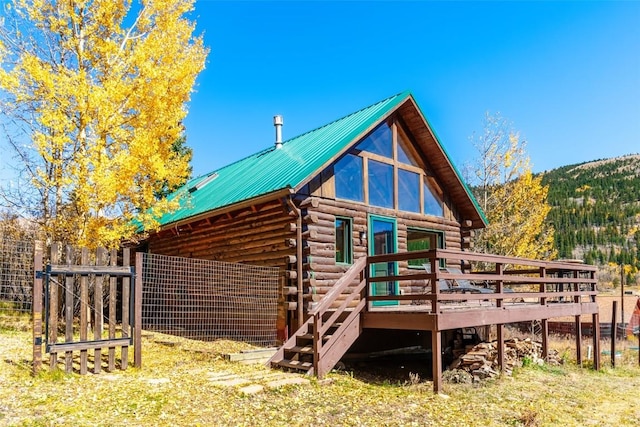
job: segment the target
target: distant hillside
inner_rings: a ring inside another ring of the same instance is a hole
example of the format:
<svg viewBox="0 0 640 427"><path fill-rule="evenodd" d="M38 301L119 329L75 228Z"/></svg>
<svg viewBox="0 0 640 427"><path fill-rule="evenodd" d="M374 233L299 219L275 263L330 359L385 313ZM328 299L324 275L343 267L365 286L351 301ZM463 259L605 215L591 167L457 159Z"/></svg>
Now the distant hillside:
<svg viewBox="0 0 640 427"><path fill-rule="evenodd" d="M543 173L543 185L549 185L548 201L553 207L547 219L556 227L556 244L559 258L578 258L592 264L606 265L610 263L619 264L628 264L634 267L628 273L627 284L635 281L634 275L640 268L640 154L619 157L566 166Z"/></svg>

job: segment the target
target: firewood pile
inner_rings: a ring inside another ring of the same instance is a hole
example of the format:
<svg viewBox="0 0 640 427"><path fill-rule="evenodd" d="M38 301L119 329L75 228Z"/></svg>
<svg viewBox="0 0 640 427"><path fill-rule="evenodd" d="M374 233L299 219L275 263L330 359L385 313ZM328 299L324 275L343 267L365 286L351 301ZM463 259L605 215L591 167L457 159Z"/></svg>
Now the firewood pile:
<svg viewBox="0 0 640 427"><path fill-rule="evenodd" d="M487 343L481 343L474 346L468 351L456 359L448 368L452 370L462 370L467 372L473 376L475 380L480 380L495 377L499 373L497 341ZM505 363L504 372L510 376L514 367L521 367L524 360L528 360L529 363L542 365L545 361L541 358L542 352L542 344L529 339L521 340L514 338L505 341L505 354L504 352ZM560 364L561 360L556 350L550 350L548 359L545 363L556 365Z"/></svg>

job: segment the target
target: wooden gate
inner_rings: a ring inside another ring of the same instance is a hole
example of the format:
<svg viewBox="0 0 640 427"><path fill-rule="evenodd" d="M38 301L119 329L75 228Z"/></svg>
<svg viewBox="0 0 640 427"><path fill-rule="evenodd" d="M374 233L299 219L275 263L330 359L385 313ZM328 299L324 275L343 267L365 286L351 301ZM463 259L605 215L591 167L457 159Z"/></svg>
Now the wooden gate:
<svg viewBox="0 0 640 427"><path fill-rule="evenodd" d="M35 270L33 311L34 315L33 369L36 373L42 366L42 344L49 355L49 367L56 368L62 361L66 372L87 373L89 362L93 362L93 373L99 373L104 365L107 371L114 371L117 365L124 370L129 366L129 346L134 346L134 366L141 367L141 285L135 281L135 268L130 265L130 254L128 249L123 250L120 266L118 263L118 251L99 248L92 254L87 248L79 249L67 246L63 255L61 244L52 244L46 266L44 248L42 242L36 242L34 265ZM120 357L118 365L116 352L118 348Z"/></svg>

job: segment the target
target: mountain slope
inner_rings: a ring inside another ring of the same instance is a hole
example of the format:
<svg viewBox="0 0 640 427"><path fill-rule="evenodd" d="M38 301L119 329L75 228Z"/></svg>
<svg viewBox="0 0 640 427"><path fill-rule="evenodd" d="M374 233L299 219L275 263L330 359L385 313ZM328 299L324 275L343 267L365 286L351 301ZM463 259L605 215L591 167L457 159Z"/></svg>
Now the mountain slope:
<svg viewBox="0 0 640 427"><path fill-rule="evenodd" d="M547 220L554 224L556 231L556 245L559 257L584 259L588 263L603 265L610 263L630 265L627 282L634 281L633 275L640 269L640 255L638 247L640 240L640 153L626 156L566 166L543 173L543 185L549 185L548 200L552 208Z"/></svg>

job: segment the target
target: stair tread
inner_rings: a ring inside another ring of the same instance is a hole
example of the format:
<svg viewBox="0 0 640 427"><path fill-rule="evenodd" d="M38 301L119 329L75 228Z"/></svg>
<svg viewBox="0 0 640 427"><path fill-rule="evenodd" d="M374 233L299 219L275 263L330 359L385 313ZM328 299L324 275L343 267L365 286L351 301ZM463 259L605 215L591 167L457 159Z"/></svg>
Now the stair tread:
<svg viewBox="0 0 640 427"><path fill-rule="evenodd" d="M313 347L308 345L304 345L306 346L295 346L290 348L286 348L285 351L298 353L309 354L313 354Z"/></svg>
<svg viewBox="0 0 640 427"><path fill-rule="evenodd" d="M313 334L307 333L308 334L304 334L297 336L300 338L306 339L313 340ZM324 335L323 338L325 341L331 338L333 336L331 335Z"/></svg>
<svg viewBox="0 0 640 427"><path fill-rule="evenodd" d="M292 360L287 359L283 359L275 363L279 366L304 370L308 370L312 368L313 366L314 365L310 362L303 362Z"/></svg>

